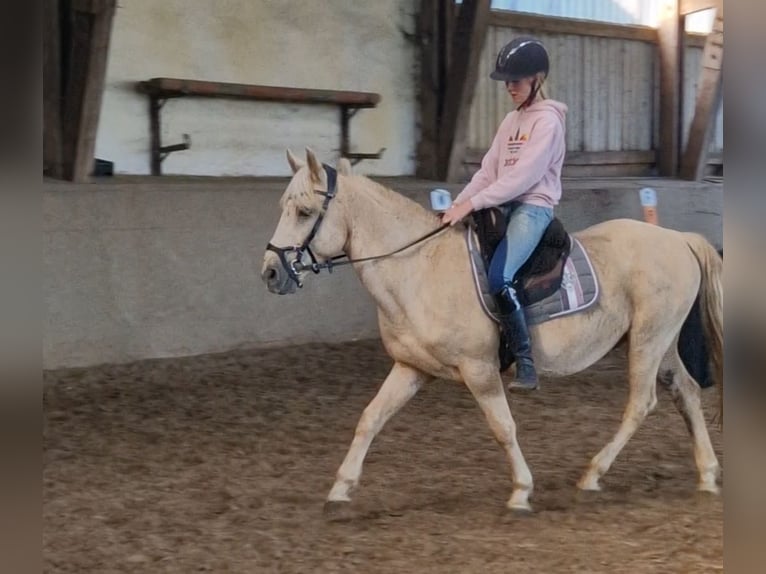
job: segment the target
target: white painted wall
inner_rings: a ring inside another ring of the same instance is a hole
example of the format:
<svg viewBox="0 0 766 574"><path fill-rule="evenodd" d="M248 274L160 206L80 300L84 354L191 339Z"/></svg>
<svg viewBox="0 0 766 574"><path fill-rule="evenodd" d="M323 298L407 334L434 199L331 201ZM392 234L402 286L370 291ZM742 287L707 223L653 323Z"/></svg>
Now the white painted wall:
<svg viewBox="0 0 766 574"><path fill-rule="evenodd" d="M96 145L96 157L114 161L117 173L149 174L149 126L147 97L135 92L135 82L161 76L215 81L378 92L383 99L376 109L359 111L351 122L351 151L370 152L386 147L382 160L366 160L358 165L360 173L397 175L414 173L417 136L416 50L401 31L414 32L418 0L379 0L375 2L275 0L120 0L114 21L104 97ZM337 156L339 144L339 112L335 106L298 105L258 102L185 98L168 102L162 112L164 145L180 142L183 132L191 135L192 149L171 154L163 164L163 173L201 175L288 175L285 147L299 150L309 144L324 157Z"/></svg>

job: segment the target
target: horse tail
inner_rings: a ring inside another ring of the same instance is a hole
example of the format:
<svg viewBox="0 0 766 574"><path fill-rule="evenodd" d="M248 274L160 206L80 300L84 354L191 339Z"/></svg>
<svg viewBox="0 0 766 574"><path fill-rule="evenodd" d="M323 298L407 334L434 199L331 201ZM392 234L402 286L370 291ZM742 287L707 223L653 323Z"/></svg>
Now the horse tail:
<svg viewBox="0 0 766 574"><path fill-rule="evenodd" d="M722 285L723 269L723 263L722 258L708 240L698 233L684 233L685 239L699 263L702 274L700 289L700 309L705 337L710 350L710 359L711 377L719 392L719 423L723 425L723 289Z"/></svg>

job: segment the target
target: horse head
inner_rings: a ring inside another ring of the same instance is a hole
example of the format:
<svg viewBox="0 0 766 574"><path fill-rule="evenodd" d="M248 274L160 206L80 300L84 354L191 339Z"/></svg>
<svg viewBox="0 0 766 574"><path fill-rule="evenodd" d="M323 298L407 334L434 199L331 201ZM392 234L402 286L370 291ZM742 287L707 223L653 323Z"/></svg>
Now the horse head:
<svg viewBox="0 0 766 574"><path fill-rule="evenodd" d="M281 215L274 233L265 252L261 274L262 279L271 293L284 294L292 293L299 287L312 265L342 254L347 240L348 230L343 214L342 199L338 199L337 173L350 176L351 166L347 159L343 158L339 162L337 171L321 164L312 150L307 148L305 162L294 156L291 151L287 149L287 159L293 175L280 201Z"/></svg>

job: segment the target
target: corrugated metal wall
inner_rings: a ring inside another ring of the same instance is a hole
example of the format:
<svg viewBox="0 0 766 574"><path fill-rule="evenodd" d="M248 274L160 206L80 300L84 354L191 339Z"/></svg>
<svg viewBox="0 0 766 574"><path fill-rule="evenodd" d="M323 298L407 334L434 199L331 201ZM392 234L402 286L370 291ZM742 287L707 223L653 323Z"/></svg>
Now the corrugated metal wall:
<svg viewBox="0 0 766 574"><path fill-rule="evenodd" d="M532 31L491 25L489 29L481 59L479 76L470 112L468 145L470 149L487 150L499 124L513 106L502 83L489 79L496 55L503 45L518 34L534 34L547 45L551 58L551 76L546 84L548 96L566 103L569 107L567 123L567 151L647 151L657 148L659 141L659 69L656 45L638 40L616 39L567 34L543 34ZM683 142L684 146L694 111L702 48L691 45L686 48L683 109ZM722 106L718 113L710 150L721 153L723 147L723 111Z"/></svg>
<svg viewBox="0 0 766 574"><path fill-rule="evenodd" d="M642 41L567 35L535 34L548 47L551 58L551 76L546 84L548 96L566 103L569 107L567 123L567 147L569 151L598 151L651 150L655 146L657 126L651 119L658 115L655 88L657 84L656 46ZM488 79L489 72L493 69L496 55L502 46L517 35L532 31L490 26L481 61L480 75L472 103L468 144L470 148L487 149L499 124L507 113L512 110L512 103L502 83Z"/></svg>

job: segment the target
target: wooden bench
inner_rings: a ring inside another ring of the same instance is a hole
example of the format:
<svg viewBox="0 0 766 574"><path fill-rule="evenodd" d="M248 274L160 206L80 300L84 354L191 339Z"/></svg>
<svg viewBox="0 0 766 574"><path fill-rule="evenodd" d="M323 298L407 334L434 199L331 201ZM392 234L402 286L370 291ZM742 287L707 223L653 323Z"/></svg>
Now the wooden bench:
<svg viewBox="0 0 766 574"><path fill-rule="evenodd" d="M190 148L191 142L188 134L184 134L184 141L178 144L163 146L161 140L161 123L160 112L167 99L187 97L222 98L252 100L287 103L329 105L338 106L340 113L340 154L354 163L366 159L379 159L385 148L376 153L350 153L349 132L350 118L361 108L374 108L381 101L378 93L311 89L202 81L176 78L154 78L147 81L138 82L136 88L139 92L148 95L150 111L151 149L151 171L153 175L161 175L161 163L170 153Z"/></svg>

